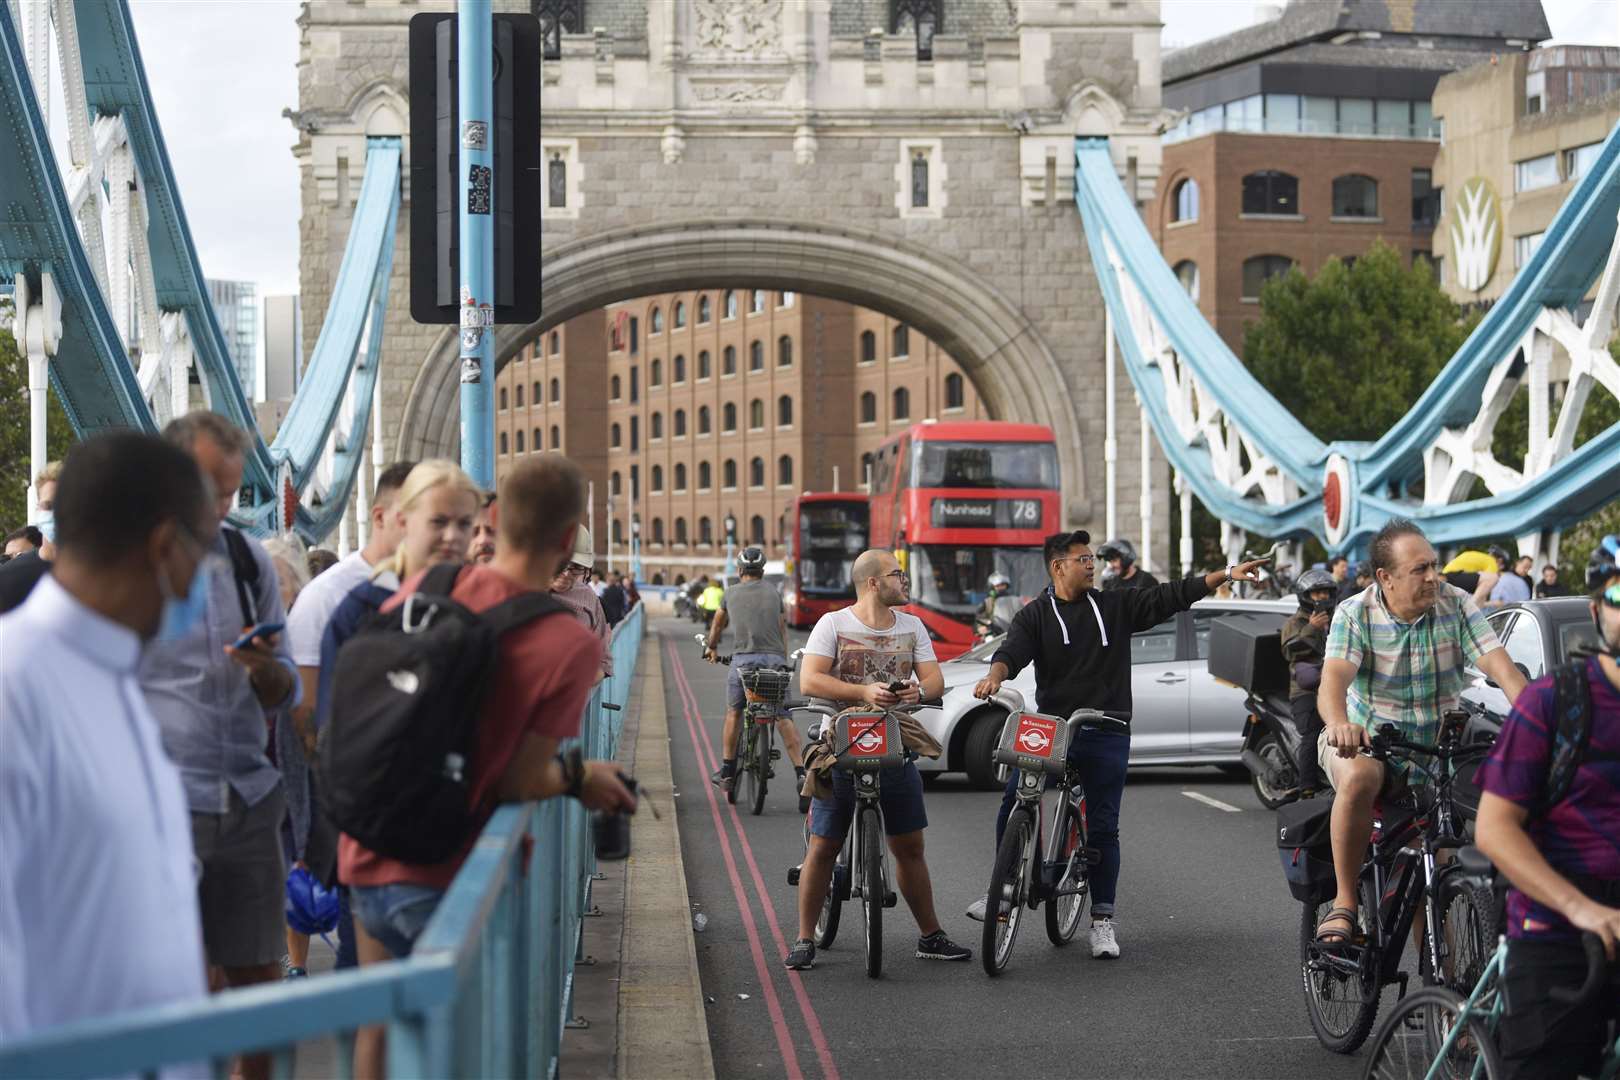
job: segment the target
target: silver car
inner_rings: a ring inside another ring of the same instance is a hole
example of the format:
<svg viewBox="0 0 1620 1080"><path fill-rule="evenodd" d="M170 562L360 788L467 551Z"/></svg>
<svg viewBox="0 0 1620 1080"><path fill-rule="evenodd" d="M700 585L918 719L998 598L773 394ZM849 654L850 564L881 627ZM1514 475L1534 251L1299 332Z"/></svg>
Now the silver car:
<svg viewBox="0 0 1620 1080"><path fill-rule="evenodd" d="M1131 637L1133 707L1130 765L1227 765L1241 768L1239 756L1247 712L1242 689L1216 681L1207 669L1209 631L1214 620L1227 613L1264 611L1291 614L1298 601L1291 597L1278 600L1240 600L1205 598L1186 611ZM916 766L923 772L966 772L976 787L996 787L991 754L1000 733L1002 713L971 695L975 684L988 673L990 660L1001 640L998 636L941 665L946 685L941 708L920 711L917 717L946 750L940 759L920 759ZM1026 701L1035 704L1035 680L1033 663L1005 684L1022 693Z"/></svg>

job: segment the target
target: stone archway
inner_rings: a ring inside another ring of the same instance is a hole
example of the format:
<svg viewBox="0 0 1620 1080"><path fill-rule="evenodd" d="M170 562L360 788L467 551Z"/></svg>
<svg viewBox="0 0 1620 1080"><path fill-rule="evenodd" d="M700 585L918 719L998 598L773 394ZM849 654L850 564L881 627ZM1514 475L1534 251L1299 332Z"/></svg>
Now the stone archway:
<svg viewBox="0 0 1620 1080"><path fill-rule="evenodd" d="M542 254L543 316L535 325L501 327L496 339L497 371L525 344L564 320L614 302L651 294L738 285L799 292L851 302L907 321L956 358L994 415L1047 424L1054 430L1060 457L1067 519L1085 521L1094 509L1086 491L1083 424L1055 354L1016 305L971 270L937 252L906 242L853 229L782 220L702 220L610 230L558 246ZM451 454L459 443L458 339L449 329L440 335L416 374L406 404L396 457L410 459Z"/></svg>

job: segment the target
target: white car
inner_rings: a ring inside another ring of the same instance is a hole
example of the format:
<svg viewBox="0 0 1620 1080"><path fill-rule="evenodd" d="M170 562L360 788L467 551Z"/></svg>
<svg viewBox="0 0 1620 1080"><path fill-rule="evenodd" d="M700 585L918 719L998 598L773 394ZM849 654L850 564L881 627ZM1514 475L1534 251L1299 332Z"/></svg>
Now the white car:
<svg viewBox="0 0 1620 1080"><path fill-rule="evenodd" d="M1292 596L1274 600L1238 600L1207 598L1158 625L1132 636L1132 722L1131 765L1220 765L1241 768L1240 751L1247 712L1243 690L1217 682L1207 671L1209 628L1223 614L1262 611L1290 614L1298 607ZM916 716L946 750L939 759L919 759L916 764L922 773L965 772L977 787L996 787L991 756L999 736L1004 714L993 705L972 697L973 688L988 672L990 660L1001 640L998 636L941 665L946 687L941 708L921 710ZM1033 663L1004 685L1020 692L1031 709L1036 707Z"/></svg>

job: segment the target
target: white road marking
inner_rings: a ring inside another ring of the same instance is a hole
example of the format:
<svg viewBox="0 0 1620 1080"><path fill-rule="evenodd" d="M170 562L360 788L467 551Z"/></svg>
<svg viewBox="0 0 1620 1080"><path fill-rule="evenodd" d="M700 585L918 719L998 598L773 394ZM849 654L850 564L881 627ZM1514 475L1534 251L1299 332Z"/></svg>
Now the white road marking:
<svg viewBox="0 0 1620 1080"><path fill-rule="evenodd" d="M1240 808L1231 805L1198 792L1185 790L1180 793L1189 798L1226 812L1241 812Z"/></svg>

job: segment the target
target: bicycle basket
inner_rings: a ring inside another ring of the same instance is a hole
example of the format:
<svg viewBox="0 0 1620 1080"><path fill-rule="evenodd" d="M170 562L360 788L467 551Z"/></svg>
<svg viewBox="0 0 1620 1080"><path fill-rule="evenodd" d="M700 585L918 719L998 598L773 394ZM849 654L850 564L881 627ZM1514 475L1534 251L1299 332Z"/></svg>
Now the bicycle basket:
<svg viewBox="0 0 1620 1080"><path fill-rule="evenodd" d="M783 669L768 667L743 668L738 675L745 691L745 698L750 703L757 703L779 707L785 698L792 679L792 671Z"/></svg>
<svg viewBox="0 0 1620 1080"><path fill-rule="evenodd" d="M833 749L837 755L835 761L838 767L852 771L871 771L903 765L904 757L898 722L892 712L846 711L837 716L833 732Z"/></svg>
<svg viewBox="0 0 1620 1080"><path fill-rule="evenodd" d="M1064 718L1029 712L1010 714L1003 728L1000 742L993 754L995 764L1043 773L1058 778L1065 772L1070 729Z"/></svg>

